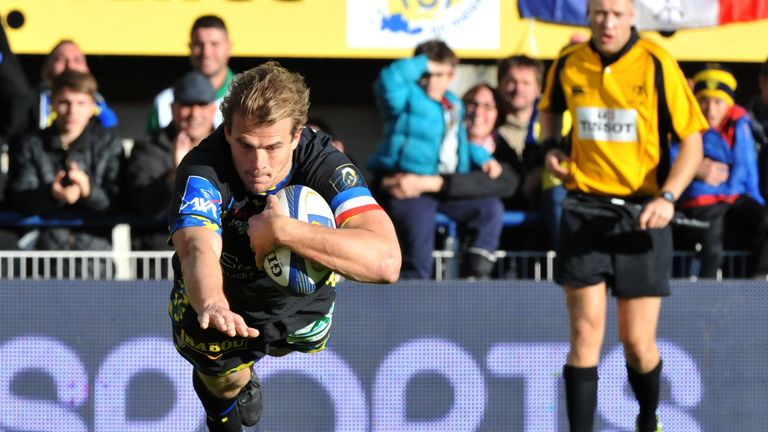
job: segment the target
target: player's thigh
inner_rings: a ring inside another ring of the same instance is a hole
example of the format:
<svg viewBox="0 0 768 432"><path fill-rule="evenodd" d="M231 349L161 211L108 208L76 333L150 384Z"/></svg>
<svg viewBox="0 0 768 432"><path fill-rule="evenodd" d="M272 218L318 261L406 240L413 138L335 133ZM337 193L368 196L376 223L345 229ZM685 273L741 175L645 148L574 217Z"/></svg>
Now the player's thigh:
<svg viewBox="0 0 768 432"><path fill-rule="evenodd" d="M334 308L334 304L331 304L330 308L325 315L299 329L290 332L284 338L271 343L268 350L269 356L282 356L292 352L315 353L325 350L326 344L330 337ZM289 326L293 317L288 317L279 325L284 326Z"/></svg>
<svg viewBox="0 0 768 432"><path fill-rule="evenodd" d="M176 350L199 371L206 375L215 376L223 376L235 373L251 365L263 356L263 334L256 338L230 337L211 326L206 329L201 329L197 318L197 314L190 304L185 292L177 282L172 292L169 307L169 314L172 320L172 326L173 340Z"/></svg>

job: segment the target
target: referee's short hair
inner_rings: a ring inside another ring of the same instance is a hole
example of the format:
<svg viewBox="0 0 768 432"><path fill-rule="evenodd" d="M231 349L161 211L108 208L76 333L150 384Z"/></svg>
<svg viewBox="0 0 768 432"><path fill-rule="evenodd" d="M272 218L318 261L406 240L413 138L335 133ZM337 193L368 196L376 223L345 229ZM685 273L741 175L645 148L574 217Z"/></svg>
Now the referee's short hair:
<svg viewBox="0 0 768 432"><path fill-rule="evenodd" d="M298 131L306 123L309 106L309 90L300 74L288 71L275 61L271 61L234 76L228 94L224 98L220 108L223 115L224 126L231 128L233 115L238 114L244 117L257 126L270 126L285 118L291 118L294 132Z"/></svg>

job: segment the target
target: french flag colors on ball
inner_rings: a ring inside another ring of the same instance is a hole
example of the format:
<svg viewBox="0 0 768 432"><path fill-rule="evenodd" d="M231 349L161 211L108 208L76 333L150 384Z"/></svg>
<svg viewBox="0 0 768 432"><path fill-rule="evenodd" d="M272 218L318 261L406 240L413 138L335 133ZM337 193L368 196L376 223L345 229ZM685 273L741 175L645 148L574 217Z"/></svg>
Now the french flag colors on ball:
<svg viewBox="0 0 768 432"><path fill-rule="evenodd" d="M737 22L744 22L768 18L768 2L761 0L634 0L635 12L635 26L641 30L674 30L687 28L708 27ZM545 21L574 25L587 25L586 10L587 0L518 0L518 6L521 17L535 18Z"/></svg>
<svg viewBox="0 0 768 432"><path fill-rule="evenodd" d="M265 256L264 268L268 275L278 284L292 294L301 296L311 294L320 286L325 283L332 272L327 268L312 261L308 260L284 247L280 247ZM291 217L306 223L316 224L334 229L336 228L333 212L328 204L320 194L307 186L291 185L277 192L275 196L278 198L280 207Z"/></svg>

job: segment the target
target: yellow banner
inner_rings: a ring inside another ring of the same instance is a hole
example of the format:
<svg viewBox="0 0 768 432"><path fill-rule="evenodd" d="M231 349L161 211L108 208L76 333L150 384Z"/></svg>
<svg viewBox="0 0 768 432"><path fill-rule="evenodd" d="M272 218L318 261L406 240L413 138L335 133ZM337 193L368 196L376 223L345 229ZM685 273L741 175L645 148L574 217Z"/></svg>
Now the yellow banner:
<svg viewBox="0 0 768 432"><path fill-rule="evenodd" d="M461 58L494 59L517 53L524 53L541 58L553 58L574 32L588 33L587 29L555 25L524 20L519 17L516 0L433 0L429 1L381 0L3 0L0 6L1 17L23 17L23 25L17 28L6 27L12 47L17 53L46 54L60 39L73 39L89 54L120 55L187 56L190 26L198 16L216 14L226 20L233 43L233 55L245 57L394 58L409 54L416 43L431 37L442 37L455 47ZM663 38L654 33L648 34L671 51L678 60L763 62L768 50L755 41L768 40L768 21L759 21L716 28L682 31L670 38Z"/></svg>

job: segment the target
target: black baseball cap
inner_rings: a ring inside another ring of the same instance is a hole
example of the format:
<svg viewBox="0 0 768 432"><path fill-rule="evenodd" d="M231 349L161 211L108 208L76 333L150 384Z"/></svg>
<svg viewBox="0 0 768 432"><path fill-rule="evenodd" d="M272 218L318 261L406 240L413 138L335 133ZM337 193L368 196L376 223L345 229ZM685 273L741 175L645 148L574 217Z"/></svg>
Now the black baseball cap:
<svg viewBox="0 0 768 432"><path fill-rule="evenodd" d="M203 75L198 72L192 71L187 73L183 76L174 84L173 89L174 101L183 104L207 104L216 101L216 95L214 90L208 79Z"/></svg>

